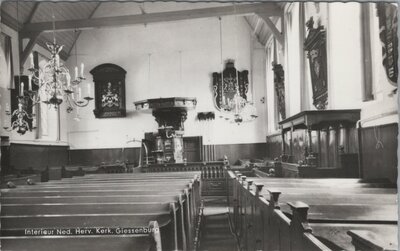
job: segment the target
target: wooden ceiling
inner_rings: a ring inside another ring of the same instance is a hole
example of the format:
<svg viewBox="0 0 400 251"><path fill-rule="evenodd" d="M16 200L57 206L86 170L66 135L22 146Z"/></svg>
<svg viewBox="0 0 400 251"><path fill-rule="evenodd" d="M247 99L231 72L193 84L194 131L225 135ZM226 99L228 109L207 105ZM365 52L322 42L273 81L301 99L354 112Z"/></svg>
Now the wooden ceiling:
<svg viewBox="0 0 400 251"><path fill-rule="evenodd" d="M274 3L245 3L203 2L190 3L186 2L108 2L95 1L54 2L20 1L2 1L1 6L1 22L15 30L19 31L20 37L30 39L21 57L23 63L35 43L45 48L45 43L53 40L53 20L56 28L54 33L58 43L64 45L64 49L60 55L65 61L71 54L76 41L80 34L84 29L141 24L160 22L176 21L197 18L213 17L229 15L241 15L247 22L260 43L264 46L272 32L279 36L274 24L282 14L282 4ZM109 9L115 9L115 7L123 12L117 15L111 12L103 11ZM100 6L103 10L101 17L95 16Z"/></svg>

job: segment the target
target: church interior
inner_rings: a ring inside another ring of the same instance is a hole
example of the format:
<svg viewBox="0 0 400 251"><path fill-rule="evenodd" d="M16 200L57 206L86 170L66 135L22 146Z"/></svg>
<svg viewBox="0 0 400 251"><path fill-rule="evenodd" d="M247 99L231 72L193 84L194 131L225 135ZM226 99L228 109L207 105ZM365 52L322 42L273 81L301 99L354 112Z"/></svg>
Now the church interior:
<svg viewBox="0 0 400 251"><path fill-rule="evenodd" d="M1 177L0 250L157 250L251 251L256 250L398 250L397 140L398 132L398 4L389 2L176 1L30 1L6 0L0 2L0 95Z"/></svg>

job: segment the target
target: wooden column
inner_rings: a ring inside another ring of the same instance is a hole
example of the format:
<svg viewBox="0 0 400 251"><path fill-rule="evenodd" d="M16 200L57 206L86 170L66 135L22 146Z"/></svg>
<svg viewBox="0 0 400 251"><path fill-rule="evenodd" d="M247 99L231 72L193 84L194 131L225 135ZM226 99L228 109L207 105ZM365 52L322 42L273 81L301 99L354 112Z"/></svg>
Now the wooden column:
<svg viewBox="0 0 400 251"><path fill-rule="evenodd" d="M337 127L335 126L331 126L330 125L328 134L329 132L328 153L328 166L331 167L337 167L338 165L338 148L337 131Z"/></svg>
<svg viewBox="0 0 400 251"><path fill-rule="evenodd" d="M290 134L289 145L290 152L289 150L290 156L293 156L293 129L294 131L293 125L290 130ZM290 159L294 158L292 157L288 158ZM288 162L290 162L289 160Z"/></svg>
<svg viewBox="0 0 400 251"><path fill-rule="evenodd" d="M329 137L328 130L327 128L324 128L320 130L320 152L321 166L325 167L328 166L329 161L328 158L328 148L329 140L328 142Z"/></svg>
<svg viewBox="0 0 400 251"><path fill-rule="evenodd" d="M309 153L312 152L313 148L312 150L313 147L312 146L312 132L311 128L308 128L307 131L308 141L308 145Z"/></svg>
<svg viewBox="0 0 400 251"><path fill-rule="evenodd" d="M339 136L338 147L339 153L348 153L348 135L347 128L342 124L340 124L339 127Z"/></svg>

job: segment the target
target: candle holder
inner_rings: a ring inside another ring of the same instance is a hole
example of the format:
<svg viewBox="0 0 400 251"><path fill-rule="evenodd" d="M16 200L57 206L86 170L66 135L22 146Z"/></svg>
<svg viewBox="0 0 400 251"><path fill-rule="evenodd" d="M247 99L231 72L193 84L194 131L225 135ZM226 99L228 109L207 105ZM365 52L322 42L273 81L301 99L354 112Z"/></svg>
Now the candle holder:
<svg viewBox="0 0 400 251"><path fill-rule="evenodd" d="M58 45L54 39L54 43L45 43L51 53L51 59L42 67L37 69L33 64L33 59L31 62L32 66L28 70L30 73L29 79L32 81L29 83L30 89L32 83L39 87L37 91L28 90L30 91L23 93L27 96L36 104L40 102L49 105L53 105L55 109L65 100L67 100L67 112L72 112L75 107L83 107L88 105L88 104L93 98L88 95L82 99L80 97L81 92L79 87L86 78L83 75L83 63L81 69L81 76L77 76L74 80L71 81L71 77L69 71L59 60L59 52L62 50L63 46ZM41 93L46 93L49 98L42 100ZM75 75L77 75L78 70L76 66L75 71ZM75 93L79 93L79 95L74 96ZM78 88L80 92L76 92Z"/></svg>

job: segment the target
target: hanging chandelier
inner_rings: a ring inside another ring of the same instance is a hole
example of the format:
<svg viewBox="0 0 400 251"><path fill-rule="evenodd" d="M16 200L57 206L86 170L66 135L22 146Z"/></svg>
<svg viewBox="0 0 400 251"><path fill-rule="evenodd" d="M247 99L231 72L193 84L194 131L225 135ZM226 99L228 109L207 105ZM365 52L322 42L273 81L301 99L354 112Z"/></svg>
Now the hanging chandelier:
<svg viewBox="0 0 400 251"><path fill-rule="evenodd" d="M32 130L34 126L35 114L31 114L29 110L41 102L48 105L52 105L56 110L65 101L68 113L72 112L75 108L87 106L92 99L94 98L90 97L91 89L89 83L87 86L87 96L83 97L81 85L85 79L84 74L84 63L81 64L80 73L78 75L78 66L75 67L74 78L72 81L68 68L60 62L60 53L63 49L63 45L58 45L55 36L55 23L53 14L53 43L46 42L46 45L51 55L49 60L43 66L35 65L33 54L30 54L30 65L28 79L28 87L27 89L24 82L19 81L19 92L17 97L18 101L18 108L13 111L6 105L6 115L11 116L11 127L4 126L4 129L8 131L17 130L18 133L22 135L27 131ZM32 88L32 85L36 85L38 88ZM76 43L75 48L76 51Z"/></svg>
<svg viewBox="0 0 400 251"><path fill-rule="evenodd" d="M24 82L21 81L21 77L26 78L26 76L22 77L19 71L18 79L18 83L17 83L20 88L15 98L17 99L17 108L11 112L11 108L9 103L6 103L5 113L7 114L6 121L7 121L3 127L4 130L9 131L15 130L21 135L25 134L28 130L30 131L35 128L36 120L35 122L36 115L28 110L32 110L33 106L31 101L28 95L25 95L24 88ZM17 0L16 4L17 16L17 20L19 20L19 5ZM19 32L19 27L17 22L17 32ZM10 123L10 127L6 126Z"/></svg>
<svg viewBox="0 0 400 251"><path fill-rule="evenodd" d="M220 117L233 123L241 124L243 122L249 122L254 120L258 117L257 114L256 108L252 102L247 100L246 97L248 82L247 80L243 87L244 91L240 91L239 79L247 79L247 72L244 77L243 72L239 73L234 67L234 60L229 58L226 62L226 68L225 70L228 76L224 76L223 61L222 56L223 58L222 49L223 51L222 40L222 20L219 16L219 26L220 48L221 72L220 77L221 99L217 108L223 113ZM238 49L237 42L237 35L236 33L235 46ZM237 22L237 18L235 14L236 27L238 26ZM236 49L236 59L238 58ZM214 89L217 88L219 87L214 86ZM242 74L240 78L239 74ZM217 93L213 94L217 96Z"/></svg>
<svg viewBox="0 0 400 251"><path fill-rule="evenodd" d="M57 45L54 32L55 28L54 23L54 15L53 18L53 42L51 43L47 42L46 45L51 54L51 57L49 61L41 67L35 67L32 53L30 56L31 60L31 67L28 69L30 73L29 78L29 88L27 94L35 104L41 102L49 105L53 105L56 110L64 100L66 101L67 107L67 112L72 112L75 107L86 107L93 98L90 97L91 89L89 83L87 86L87 96L82 97L82 92L81 83L85 80L84 73L84 64L81 62L80 74L78 74L78 66L75 67L74 78L72 81L71 76L67 67L60 62L60 57L59 55L63 48L63 45ZM32 82L38 86L38 90L33 92L32 88Z"/></svg>
<svg viewBox="0 0 400 251"><path fill-rule="evenodd" d="M247 100L240 95L239 88L239 80L238 73L236 70L236 78L228 78L224 79L223 72L221 73L223 82L228 85L233 86L236 92L233 97L226 102L224 106L221 107L224 114L222 117L235 123L239 124L243 122L249 122L254 120L258 117L256 114L256 109L252 102ZM227 83L228 80L234 83Z"/></svg>

